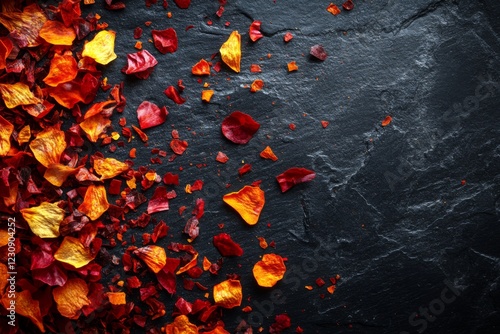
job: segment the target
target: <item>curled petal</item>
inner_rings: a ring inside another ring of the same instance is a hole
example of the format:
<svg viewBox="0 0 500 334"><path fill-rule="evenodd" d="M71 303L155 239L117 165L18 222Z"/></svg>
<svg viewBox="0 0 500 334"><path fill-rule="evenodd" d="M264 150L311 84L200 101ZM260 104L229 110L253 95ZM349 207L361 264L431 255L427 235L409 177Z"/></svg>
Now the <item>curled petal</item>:
<svg viewBox="0 0 500 334"><path fill-rule="evenodd" d="M44 174L44 178L56 187L60 187L66 180L69 176L78 172L78 168L74 168L58 163L53 163L55 164L50 164Z"/></svg>
<svg viewBox="0 0 500 334"><path fill-rule="evenodd" d="M103 30L96 34L96 35L92 41L85 43L83 51L81 56L86 56L91 58L95 60L99 64L105 65L117 58L117 56L114 52L114 46L116 33L113 31L109 31Z"/></svg>
<svg viewBox="0 0 500 334"><path fill-rule="evenodd" d="M106 191L103 185L90 185L87 189L83 202L78 208L79 211L85 214L92 220L97 220L102 214L108 210L109 206L106 195Z"/></svg>
<svg viewBox="0 0 500 334"><path fill-rule="evenodd" d="M66 148L67 145L65 140L65 136L64 132L54 127L50 127L39 133L34 140L32 140L29 146L33 154L40 164L47 167L52 164L59 163L62 154Z"/></svg>
<svg viewBox="0 0 500 334"><path fill-rule="evenodd" d="M121 71L127 74L132 74L141 79L147 79L150 75L154 68L158 62L154 56L146 50L143 50L136 53L127 54L127 65Z"/></svg>
<svg viewBox="0 0 500 334"><path fill-rule="evenodd" d="M91 142L96 142L101 134L111 125L110 119L100 114L93 116L86 119L81 123L79 124L81 129L83 130Z"/></svg>
<svg viewBox="0 0 500 334"><path fill-rule="evenodd" d="M265 159L269 159L273 161L277 161L278 159L278 157L277 157L269 146L268 146L260 153L260 157L264 158Z"/></svg>
<svg viewBox="0 0 500 334"><path fill-rule="evenodd" d="M250 24L249 33L250 39L254 42L262 38L263 36L263 35L260 30L261 28L261 21L255 20L257 21L253 21L251 25Z"/></svg>
<svg viewBox="0 0 500 334"><path fill-rule="evenodd" d="M270 287L274 286L277 282L283 278L286 271L285 265L281 256L272 253L270 254L265 254L262 258L262 260L256 263L253 268L253 274L259 286L266 287Z"/></svg>
<svg viewBox="0 0 500 334"><path fill-rule="evenodd" d="M243 219L248 225L255 225L258 221L261 212L265 203L264 191L257 186L244 186L240 191L227 194L223 196L223 201L237 211Z"/></svg>
<svg viewBox="0 0 500 334"><path fill-rule="evenodd" d="M286 192L292 187L297 184L308 182L314 179L316 175L315 172L304 168L293 167L287 170L283 173L277 176L276 178L280 186L282 192Z"/></svg>
<svg viewBox="0 0 500 334"><path fill-rule="evenodd" d="M16 313L29 319L36 325L41 332L45 333L45 329L43 323L43 321L40 308L39 301L32 298L31 292L28 290L24 290L15 294L15 299L7 298L7 291L5 297L0 300L5 309L9 310L11 307L11 301L15 302L15 311ZM10 276L8 274L7 278Z"/></svg>
<svg viewBox="0 0 500 334"><path fill-rule="evenodd" d="M71 54L66 54L61 56L56 53L51 61L49 73L43 80L47 85L54 87L62 83L68 82L76 78L78 71L78 66L76 61Z"/></svg>
<svg viewBox="0 0 500 334"><path fill-rule="evenodd" d="M108 179L112 178L128 170L129 169L129 165L113 158L106 158L102 159L94 159L94 169L97 174L101 175L101 180Z"/></svg>
<svg viewBox="0 0 500 334"><path fill-rule="evenodd" d="M20 211L23 217L27 222L33 233L41 238L54 238L59 236L59 228L61 223L65 217L65 211L56 204L47 202L42 202L39 206L22 209Z"/></svg>
<svg viewBox="0 0 500 334"><path fill-rule="evenodd" d="M180 95L179 91L173 86L169 86L164 92L166 96L177 104L183 104L186 100L182 97Z"/></svg>
<svg viewBox="0 0 500 334"><path fill-rule="evenodd" d="M192 74L195 75L210 75L210 66L208 62L204 59L202 59L192 67Z"/></svg>
<svg viewBox="0 0 500 334"><path fill-rule="evenodd" d="M228 308L228 309L240 306L242 299L242 288L240 280L229 279L218 284L213 287L213 296L216 304L224 308Z"/></svg>
<svg viewBox="0 0 500 334"><path fill-rule="evenodd" d="M134 252L140 259L144 261L149 268L155 273L157 273L165 266L166 262L166 253L164 248L159 246L154 245L146 246L145 247L139 248Z"/></svg>
<svg viewBox="0 0 500 334"><path fill-rule="evenodd" d="M229 115L223 120L221 129L224 136L231 141L237 144L247 144L250 140L260 127L260 124L253 119L250 115L237 111L235 111Z"/></svg>
<svg viewBox="0 0 500 334"><path fill-rule="evenodd" d="M89 290L85 280L78 278L72 278L67 281L64 286L55 288L52 292L55 302L56 302L59 313L63 316L70 319L77 319L81 313L82 307L90 305L91 301L87 297Z"/></svg>
<svg viewBox="0 0 500 334"><path fill-rule="evenodd" d="M233 31L226 42L221 46L220 51L223 62L236 72L238 73L240 72L241 52L241 37L238 31Z"/></svg>
<svg viewBox="0 0 500 334"><path fill-rule="evenodd" d="M166 107L159 108L157 105L148 101L143 101L139 106L137 110L137 116L139 123L141 129L145 129L149 128L163 124L166 120L168 113Z"/></svg>
<svg viewBox="0 0 500 334"><path fill-rule="evenodd" d="M169 28L164 30L152 30L152 34L155 47L163 54L172 53L176 51L178 47L178 40L176 32L173 28Z"/></svg>
<svg viewBox="0 0 500 334"><path fill-rule="evenodd" d="M33 4L23 8L23 12L14 11L10 12L0 13L0 23L8 29L11 35L16 41L21 48L38 46L41 42L38 38L40 30L47 20L45 15L38 5Z"/></svg>

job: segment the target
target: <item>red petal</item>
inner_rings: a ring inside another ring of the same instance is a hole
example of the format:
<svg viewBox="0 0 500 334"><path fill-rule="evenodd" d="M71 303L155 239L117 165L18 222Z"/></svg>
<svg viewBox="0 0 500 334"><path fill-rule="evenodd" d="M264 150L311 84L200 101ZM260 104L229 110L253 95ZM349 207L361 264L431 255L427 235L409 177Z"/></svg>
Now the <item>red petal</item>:
<svg viewBox="0 0 500 334"><path fill-rule="evenodd" d="M139 123L141 129L145 129L160 125L164 123L168 114L166 107L159 108L156 104L147 101L143 101L139 106L137 110L137 116Z"/></svg>
<svg viewBox="0 0 500 334"><path fill-rule="evenodd" d="M157 212L169 210L168 192L166 188L167 187L159 186L155 189L155 191L153 195L148 204L147 212L150 214Z"/></svg>
<svg viewBox="0 0 500 334"><path fill-rule="evenodd" d="M233 241L229 234L225 233L221 233L213 237L213 243L222 256L240 256L243 254L243 250L238 243Z"/></svg>
<svg viewBox="0 0 500 334"><path fill-rule="evenodd" d="M166 96L172 100L177 104L183 104L186 100L180 96L180 95L177 89L173 86L169 86L164 92Z"/></svg>
<svg viewBox="0 0 500 334"><path fill-rule="evenodd" d="M327 54L323 47L323 46L318 44L311 47L310 52L311 55L320 60L323 61L326 59L328 55Z"/></svg>
<svg viewBox="0 0 500 334"><path fill-rule="evenodd" d="M263 35L260 31L261 25L261 21L256 21L253 21L251 25L250 24L249 33L250 39L254 42L258 40L263 37Z"/></svg>
<svg viewBox="0 0 500 334"><path fill-rule="evenodd" d="M247 144L250 140L260 127L260 124L255 121L250 115L237 111L235 111L224 119L222 123L222 132L225 137L231 141L237 144Z"/></svg>
<svg viewBox="0 0 500 334"><path fill-rule="evenodd" d="M182 9L186 9L190 6L191 0L174 0L175 3L178 7Z"/></svg>
<svg viewBox="0 0 500 334"><path fill-rule="evenodd" d="M154 56L146 50L141 50L139 52L127 55L127 66L122 69L122 72L129 74L133 74L137 77L141 79L147 79L157 64L158 63Z"/></svg>
<svg viewBox="0 0 500 334"><path fill-rule="evenodd" d="M176 32L173 28L169 28L164 30L152 30L152 34L155 47L162 53L164 54L168 53L172 53L176 51L178 46L178 40Z"/></svg>
<svg viewBox="0 0 500 334"><path fill-rule="evenodd" d="M316 175L314 171L308 170L304 168L293 167L287 170L283 173L277 176L276 178L280 186L282 192L285 192L295 185L301 183L310 181L314 179Z"/></svg>

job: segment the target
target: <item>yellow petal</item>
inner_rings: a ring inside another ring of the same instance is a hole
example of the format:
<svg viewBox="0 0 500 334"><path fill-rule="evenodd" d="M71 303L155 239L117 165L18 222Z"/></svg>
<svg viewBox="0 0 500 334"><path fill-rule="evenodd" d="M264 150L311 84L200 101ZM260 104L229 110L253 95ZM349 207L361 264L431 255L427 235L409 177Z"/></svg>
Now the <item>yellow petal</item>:
<svg viewBox="0 0 500 334"><path fill-rule="evenodd" d="M240 72L241 52L241 37L238 31L233 31L226 42L221 46L220 51L223 62L227 64L233 70L238 73Z"/></svg>
<svg viewBox="0 0 500 334"><path fill-rule="evenodd" d="M106 195L106 191L103 185L90 185L87 189L83 202L78 208L79 211L85 214L92 220L97 220L102 214L108 210L109 206Z"/></svg>
<svg viewBox="0 0 500 334"><path fill-rule="evenodd" d="M255 225L258 221L261 212L265 203L264 191L258 187L250 186L244 186L240 191L227 194L223 196L223 201L235 209L240 215L247 224L251 225Z"/></svg>
<svg viewBox="0 0 500 334"><path fill-rule="evenodd" d="M31 126L27 125L23 127L19 132L17 140L20 146L21 145L22 145L28 142L30 142L29 141L31 137L31 132L30 127ZM0 145L1 147L1 143Z"/></svg>
<svg viewBox="0 0 500 334"><path fill-rule="evenodd" d="M50 127L39 133L33 141L29 145L35 157L43 166L47 167L52 164L59 163L60 158L66 147L66 144L64 132L56 128Z"/></svg>
<svg viewBox="0 0 500 334"><path fill-rule="evenodd" d="M84 266L90 262L95 258L95 255L92 255L89 249L83 245L79 239L74 237L66 236L60 246L58 250L55 252L54 257L58 261L69 264L76 268L80 268Z"/></svg>
<svg viewBox="0 0 500 334"><path fill-rule="evenodd" d="M3 156L7 155L10 150L11 147L10 138L14 128L13 124L12 124L1 116L0 117L0 156Z"/></svg>
<svg viewBox="0 0 500 334"><path fill-rule="evenodd" d="M38 39L39 31L46 21L47 19L44 13L37 4L33 4L24 8L22 12L15 11L0 13L0 24L4 25L10 32L15 34L21 47L31 47L39 45L40 43Z"/></svg>
<svg viewBox="0 0 500 334"><path fill-rule="evenodd" d="M0 84L0 93L2 96L6 106L11 109L21 105L38 104L42 102L37 98L34 95L26 84L19 82L12 84Z"/></svg>
<svg viewBox="0 0 500 334"><path fill-rule="evenodd" d="M114 52L114 46L116 33L113 31L109 31L103 30L96 35L92 41L86 43L82 52L82 56L86 56L94 59L99 64L105 65L117 58L117 56Z"/></svg>
<svg viewBox="0 0 500 334"><path fill-rule="evenodd" d="M22 209L20 211L23 217L27 222L33 233L41 238L54 238L59 236L59 227L65 216L65 211L56 204L47 202L42 202L39 206Z"/></svg>
<svg viewBox="0 0 500 334"><path fill-rule="evenodd" d="M242 288L240 280L229 279L218 284L213 287L213 295L215 303L220 306L226 308L230 309L241 305L242 297Z"/></svg>
<svg viewBox="0 0 500 334"><path fill-rule="evenodd" d="M44 174L44 178L56 187L60 187L66 180L70 175L75 174L78 170L78 168L74 168L58 163L53 163L55 164L50 164Z"/></svg>
<svg viewBox="0 0 500 334"><path fill-rule="evenodd" d="M90 301L87 297L89 290L85 280L78 278L71 278L63 286L55 288L52 292L55 301L57 305L57 308L60 314L70 319L78 319L82 306L90 305Z"/></svg>
<svg viewBox="0 0 500 334"><path fill-rule="evenodd" d="M55 45L72 45L72 44L76 37L76 33L72 27L67 27L61 22L48 20L42 27L39 32L40 37L49 43Z"/></svg>
<svg viewBox="0 0 500 334"><path fill-rule="evenodd" d="M39 301L33 299L29 290L25 290L16 293L15 298L15 311L16 313L29 319L36 325L41 332L45 332L40 308ZM11 299L6 294L1 301L4 307L7 308L10 306ZM20 319L15 319L18 321L23 321Z"/></svg>
<svg viewBox="0 0 500 334"><path fill-rule="evenodd" d="M113 178L114 177L129 169L129 165L113 158L106 158L104 159L94 159L94 169L97 174L101 175L101 180Z"/></svg>

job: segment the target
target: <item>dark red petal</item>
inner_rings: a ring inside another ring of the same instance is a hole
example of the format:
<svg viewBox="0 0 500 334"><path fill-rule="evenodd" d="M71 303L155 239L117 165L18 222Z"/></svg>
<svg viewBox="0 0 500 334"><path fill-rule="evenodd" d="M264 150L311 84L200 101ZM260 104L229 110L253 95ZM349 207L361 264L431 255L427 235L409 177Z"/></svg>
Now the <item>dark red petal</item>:
<svg viewBox="0 0 500 334"><path fill-rule="evenodd" d="M225 137L231 141L237 144L247 144L250 140L260 127L260 124L255 121L250 115L237 111L235 111L224 119L222 123L222 132Z"/></svg>
<svg viewBox="0 0 500 334"><path fill-rule="evenodd" d="M156 66L158 62L154 56L146 50L141 50L139 52L127 55L127 66L122 69L122 72L129 74L133 74L141 79L147 79L153 70L154 66Z"/></svg>
<svg viewBox="0 0 500 334"><path fill-rule="evenodd" d="M153 195L148 204L147 212L150 214L161 211L165 211L169 209L168 193L166 187L162 186L158 186L155 190L155 191Z"/></svg>
<svg viewBox="0 0 500 334"><path fill-rule="evenodd" d="M182 9L186 9L190 6L191 0L174 0L175 3L178 7Z"/></svg>
<svg viewBox="0 0 500 334"><path fill-rule="evenodd" d="M238 243L233 241L229 234L225 233L221 233L213 237L213 243L222 256L240 256L243 254L243 250Z"/></svg>
<svg viewBox="0 0 500 334"><path fill-rule="evenodd" d="M294 167L287 170L283 173L277 176L276 178L280 186L282 192L285 192L295 185L301 183L310 181L314 179L316 175L315 172L304 168Z"/></svg>
<svg viewBox="0 0 500 334"><path fill-rule="evenodd" d="M311 47L310 52L311 55L322 61L324 61L327 57L328 56L322 45L320 45L318 44Z"/></svg>

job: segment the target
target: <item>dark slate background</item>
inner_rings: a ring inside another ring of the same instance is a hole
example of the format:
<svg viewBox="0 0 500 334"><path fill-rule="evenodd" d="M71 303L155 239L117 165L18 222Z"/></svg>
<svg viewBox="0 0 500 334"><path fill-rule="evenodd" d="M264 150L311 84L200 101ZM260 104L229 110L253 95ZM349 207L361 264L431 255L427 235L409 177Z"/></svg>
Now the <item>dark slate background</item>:
<svg viewBox="0 0 500 334"><path fill-rule="evenodd" d="M107 156L125 159L131 147L139 147L135 167L149 164L152 147L168 150L172 127L190 144L185 154L174 161L152 166L161 175L168 171L180 172L181 186L169 212L153 215L168 222L172 236L159 242L165 247L169 241L186 241L181 231L198 196L205 199L207 212L200 222L201 233L193 245L213 262L219 255L211 243L212 236L220 232L219 222L245 250L243 257L227 259L218 277L205 276L199 281L211 287L230 273L241 274L245 298L242 306L251 305L254 312L247 315L238 310L224 311L225 327L232 332L241 318L266 330L277 314L286 312L292 318L292 333L299 324L307 333L500 333L500 222L500 163L499 108L500 96L500 2L495 0L471 1L420 0L410 1L355 1L355 10L334 17L325 10L330 1L262 0L229 0L221 20L215 16L219 1L193 1L189 10L180 10L169 0L170 20L160 2L147 9L143 1L125 1L127 9L115 12L105 10L101 3L84 7L85 12L98 12L117 34L116 45L117 60L102 69L112 85L124 81L127 106L124 114L129 124L137 124L135 109L144 99L169 108L170 113L166 124L148 131L149 147L135 139L112 154L97 145L90 150L103 150ZM242 33L242 71L238 74L223 66L222 71L204 79L216 92L210 104L200 102L202 86L190 72L192 65L215 54L233 29ZM261 179L267 201L258 224L249 228L222 200L222 195ZM124 77L120 70L126 63L126 54L135 52L133 30L139 25L145 30L141 42L160 61L147 81ZM223 138L220 131L221 119L236 109L248 113L262 124L258 134L246 145L236 146ZM274 251L287 258L288 275L271 291L257 287L250 270L261 254ZM293 165L316 170L317 178L282 195L274 177ZM174 26L179 36L179 51L162 56L149 41L151 29L163 29ZM167 99L162 90L183 78L187 102L180 106ZM313 283L319 276L326 280L337 274L343 276L333 296ZM264 38L255 43L249 41L248 28L252 20L261 20ZM322 63L308 56L311 45L322 44L330 56ZM202 193L185 194L182 186L201 178L206 183ZM269 144L280 159L276 162L260 159L259 152ZM246 88L256 78L264 79L265 89L252 95ZM276 241L276 249L260 250L256 236ZM190 301L203 296L203 291L184 292L181 286L178 294ZM106 280L122 271L122 265L105 267ZM252 171L240 178L237 172L243 161L253 165ZM231 158L225 166L214 161L219 149ZM124 238L139 237L150 228L127 231ZM175 298L161 294L170 315ZM288 74L286 63L295 60L300 70ZM262 74L248 71L251 63L262 65ZM389 114L394 122L383 129L379 123ZM285 45L282 38L288 30L295 38ZM176 209L187 204L187 214L180 218ZM152 325L160 326L172 319L168 315ZM117 247L109 252L120 256L124 248ZM428 318L423 314L428 307L436 314ZM326 129L321 128L321 119L331 122ZM304 285L314 285L314 291L306 291ZM289 130L289 123L297 124L296 131ZM134 216L147 209L144 204ZM113 124L118 131L117 115Z"/></svg>

